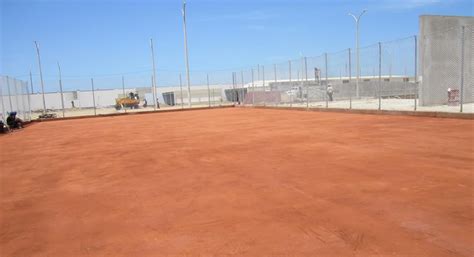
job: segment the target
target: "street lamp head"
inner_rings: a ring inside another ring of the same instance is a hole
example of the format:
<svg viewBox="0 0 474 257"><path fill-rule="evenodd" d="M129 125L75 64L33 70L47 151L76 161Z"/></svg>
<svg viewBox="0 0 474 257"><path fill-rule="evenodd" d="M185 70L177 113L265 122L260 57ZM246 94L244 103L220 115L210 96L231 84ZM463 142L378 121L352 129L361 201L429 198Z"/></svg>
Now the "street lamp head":
<svg viewBox="0 0 474 257"><path fill-rule="evenodd" d="M353 17L356 22L358 22L363 15L367 12L367 9L365 9L357 16L351 13L348 13L348 15Z"/></svg>
<svg viewBox="0 0 474 257"><path fill-rule="evenodd" d="M353 18L357 23L358 18L353 14L352 13L348 13L349 16L353 17Z"/></svg>

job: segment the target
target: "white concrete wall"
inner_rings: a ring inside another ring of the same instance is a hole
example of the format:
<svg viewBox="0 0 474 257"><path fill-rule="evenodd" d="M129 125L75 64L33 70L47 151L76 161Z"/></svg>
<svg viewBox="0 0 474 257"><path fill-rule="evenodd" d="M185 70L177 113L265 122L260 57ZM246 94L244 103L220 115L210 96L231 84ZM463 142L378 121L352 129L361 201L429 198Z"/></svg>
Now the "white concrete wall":
<svg viewBox="0 0 474 257"><path fill-rule="evenodd" d="M72 108L72 101L74 101L75 108L92 108L93 106L92 91L77 91L77 99L74 99L74 92L69 91L67 92L63 92L64 104L65 108ZM123 89L102 89L94 92L95 96L95 103L97 108L110 107L115 105L115 99L123 96ZM54 92L50 93L45 93L46 109L61 109L61 97L59 92ZM194 103L207 101L207 86L192 86L192 102ZM167 92L175 92L176 104L180 100L179 93L179 87L161 87L156 89L160 103L163 104L163 100L162 93ZM141 100L147 95L148 104L151 105L153 104L150 97L151 88L129 88L125 90L125 94L132 92L139 92ZM43 105L42 94L31 94L31 103L32 111L43 110ZM223 90L218 84L211 86L211 92L214 87L214 93L216 98L221 97ZM183 99L187 104L187 90L183 87Z"/></svg>
<svg viewBox="0 0 474 257"><path fill-rule="evenodd" d="M465 103L469 102L473 102L472 90L473 84L473 44L474 17L444 16L420 16L419 56L420 60L420 73L422 78L419 95L420 97L420 105L427 105L446 104L448 99L447 94L448 88L455 89L460 89L461 85L461 44L462 42L461 27L465 25L464 54L464 97Z"/></svg>

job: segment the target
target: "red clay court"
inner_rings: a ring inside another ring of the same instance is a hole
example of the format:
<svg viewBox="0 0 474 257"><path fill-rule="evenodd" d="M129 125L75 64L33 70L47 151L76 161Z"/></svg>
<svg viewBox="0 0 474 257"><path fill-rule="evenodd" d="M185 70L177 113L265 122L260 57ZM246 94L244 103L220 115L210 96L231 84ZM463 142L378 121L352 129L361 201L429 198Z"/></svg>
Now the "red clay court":
<svg viewBox="0 0 474 257"><path fill-rule="evenodd" d="M1 154L0 191L0 255L6 257L67 256L233 256L306 256L474 256L473 213L473 120L312 112L266 109L227 108L59 121L36 123L23 130L0 137Z"/></svg>

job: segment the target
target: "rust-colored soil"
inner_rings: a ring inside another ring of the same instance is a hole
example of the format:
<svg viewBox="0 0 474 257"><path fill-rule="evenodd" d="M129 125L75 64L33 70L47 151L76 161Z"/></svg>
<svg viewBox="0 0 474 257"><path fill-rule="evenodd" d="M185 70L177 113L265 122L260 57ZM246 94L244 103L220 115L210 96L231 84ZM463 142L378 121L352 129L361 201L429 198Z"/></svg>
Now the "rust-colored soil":
<svg viewBox="0 0 474 257"><path fill-rule="evenodd" d="M33 125L21 131L0 137L1 156L0 186L0 256L35 256L174 256L294 256L474 256L473 221L473 121L466 120L347 114L236 108L232 109L192 111L48 122Z"/></svg>

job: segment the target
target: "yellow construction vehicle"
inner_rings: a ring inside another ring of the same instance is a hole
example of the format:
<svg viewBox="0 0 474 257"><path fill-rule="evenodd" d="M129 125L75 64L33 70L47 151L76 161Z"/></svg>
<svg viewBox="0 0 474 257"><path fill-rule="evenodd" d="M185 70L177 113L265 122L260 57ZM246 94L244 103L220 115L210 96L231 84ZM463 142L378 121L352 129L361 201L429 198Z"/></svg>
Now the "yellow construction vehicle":
<svg viewBox="0 0 474 257"><path fill-rule="evenodd" d="M116 110L120 110L125 108L138 109L140 100L139 102L138 94L135 94L131 93L126 97L118 98L117 97L115 106Z"/></svg>

